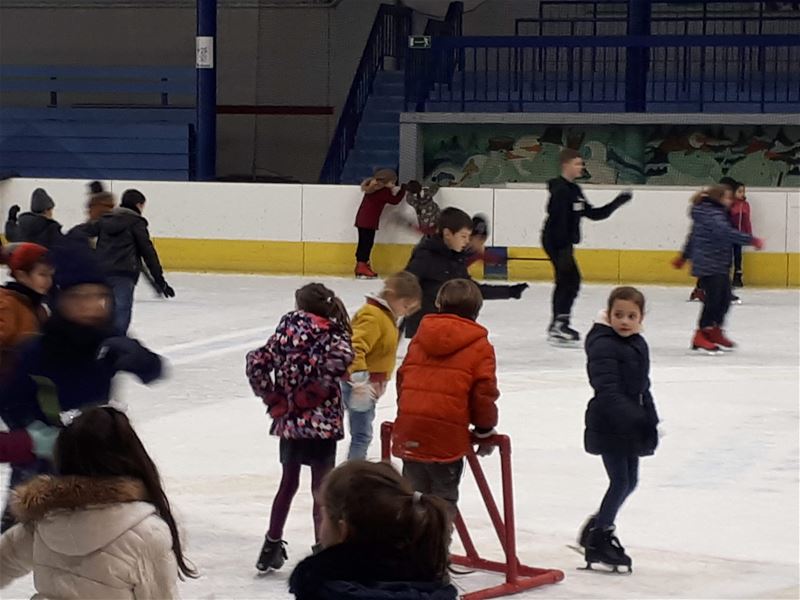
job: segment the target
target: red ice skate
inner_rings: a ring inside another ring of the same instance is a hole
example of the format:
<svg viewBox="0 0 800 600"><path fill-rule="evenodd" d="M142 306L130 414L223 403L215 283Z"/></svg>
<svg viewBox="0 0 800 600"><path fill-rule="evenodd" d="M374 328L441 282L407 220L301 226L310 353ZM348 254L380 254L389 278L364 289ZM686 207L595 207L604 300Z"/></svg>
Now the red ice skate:
<svg viewBox="0 0 800 600"><path fill-rule="evenodd" d="M726 337L723 331L718 325L714 327L710 327L703 330L707 339L718 346L721 351L732 351L736 345L733 341Z"/></svg>
<svg viewBox="0 0 800 600"><path fill-rule="evenodd" d="M697 329L692 340L691 345L692 350L701 351L711 354L717 354L719 351L719 347L706 336L707 332L712 328Z"/></svg>
<svg viewBox="0 0 800 600"><path fill-rule="evenodd" d="M357 279L376 279L378 276L378 274L372 270L368 262L358 262L355 269L355 275Z"/></svg>
<svg viewBox="0 0 800 600"><path fill-rule="evenodd" d="M704 290L696 286L692 291L690 295L689 301L696 301L705 302L705 294Z"/></svg>

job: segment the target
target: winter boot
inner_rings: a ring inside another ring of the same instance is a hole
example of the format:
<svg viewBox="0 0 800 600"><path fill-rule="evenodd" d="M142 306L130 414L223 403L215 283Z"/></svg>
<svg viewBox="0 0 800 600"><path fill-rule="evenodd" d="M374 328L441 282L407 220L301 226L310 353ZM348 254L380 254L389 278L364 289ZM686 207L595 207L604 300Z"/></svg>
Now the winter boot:
<svg viewBox="0 0 800 600"><path fill-rule="evenodd" d="M723 331L719 326L711 327L703 329L706 339L718 346L721 351L732 351L736 345L733 341L726 337Z"/></svg>
<svg viewBox="0 0 800 600"><path fill-rule="evenodd" d="M361 279L374 279L378 277L377 273L372 270L368 262L358 262L355 269L355 274L356 278Z"/></svg>
<svg viewBox="0 0 800 600"><path fill-rule="evenodd" d="M632 572L632 560L626 553L619 540L614 533L614 525L604 528L595 527L590 530L585 551L585 557L587 564L587 569L591 569L592 563L601 563L612 567L616 573L620 566L627 567L628 572Z"/></svg>
<svg viewBox="0 0 800 600"><path fill-rule="evenodd" d="M719 352L718 346L707 337L707 332L711 328L697 329L692 340L691 345L692 350L701 351L711 354L715 354Z"/></svg>
<svg viewBox="0 0 800 600"><path fill-rule="evenodd" d="M581 529L578 540L578 545L582 548L586 548L591 530L595 528L596 524L596 515L590 515L584 523Z"/></svg>
<svg viewBox="0 0 800 600"><path fill-rule="evenodd" d="M256 565L257 570L263 573L272 570L276 570L281 568L288 557L285 546L286 542L282 540L274 541L267 536L260 552Z"/></svg>
<svg viewBox="0 0 800 600"><path fill-rule="evenodd" d="M580 336L577 331L569 327L569 316L565 315L559 315L548 330L548 340L556 344L577 345L580 340Z"/></svg>
<svg viewBox="0 0 800 600"><path fill-rule="evenodd" d="M690 295L689 301L694 301L705 302L705 291L698 287L695 287L692 291Z"/></svg>
<svg viewBox="0 0 800 600"><path fill-rule="evenodd" d="M734 274L732 281L732 287L735 288L740 288L744 287L743 281L742 278L742 272L737 270Z"/></svg>

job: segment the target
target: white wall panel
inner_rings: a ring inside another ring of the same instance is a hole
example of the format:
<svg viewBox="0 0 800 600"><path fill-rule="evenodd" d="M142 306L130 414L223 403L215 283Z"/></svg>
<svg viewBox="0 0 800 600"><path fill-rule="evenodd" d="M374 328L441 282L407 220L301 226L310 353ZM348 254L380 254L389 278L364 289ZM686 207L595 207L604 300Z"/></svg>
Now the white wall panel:
<svg viewBox="0 0 800 600"><path fill-rule="evenodd" d="M787 212L786 208L787 192L755 190L748 190L747 199L751 206L751 218L754 235L763 238L765 242L764 252L787 252L787 237L785 233L787 229Z"/></svg>
<svg viewBox="0 0 800 600"><path fill-rule="evenodd" d="M800 252L800 191L789 191L787 194L787 207L786 216L787 220L786 229L786 248L787 252L797 253Z"/></svg>
<svg viewBox="0 0 800 600"><path fill-rule="evenodd" d="M112 186L113 192L119 197L127 188L136 188L146 196L147 202L144 215L149 221L151 234L156 237L169 237L203 239L301 241L301 206L302 186L298 184L279 184L269 185L236 183L113 181Z"/></svg>
<svg viewBox="0 0 800 600"><path fill-rule="evenodd" d="M510 246L537 247L541 245L540 234L546 213L547 191L543 189L497 189L493 191L495 196L494 211L494 245L499 246Z"/></svg>

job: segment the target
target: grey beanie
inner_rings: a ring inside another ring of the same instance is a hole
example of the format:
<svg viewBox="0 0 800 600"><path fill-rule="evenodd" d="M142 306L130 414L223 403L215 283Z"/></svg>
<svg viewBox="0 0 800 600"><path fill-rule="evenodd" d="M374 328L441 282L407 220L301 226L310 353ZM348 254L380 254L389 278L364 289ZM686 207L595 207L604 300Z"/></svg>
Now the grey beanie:
<svg viewBox="0 0 800 600"><path fill-rule="evenodd" d="M31 198L31 203L30 208L31 212L39 214L43 213L48 210L54 208L55 204L53 200L43 188L36 188L33 192Z"/></svg>

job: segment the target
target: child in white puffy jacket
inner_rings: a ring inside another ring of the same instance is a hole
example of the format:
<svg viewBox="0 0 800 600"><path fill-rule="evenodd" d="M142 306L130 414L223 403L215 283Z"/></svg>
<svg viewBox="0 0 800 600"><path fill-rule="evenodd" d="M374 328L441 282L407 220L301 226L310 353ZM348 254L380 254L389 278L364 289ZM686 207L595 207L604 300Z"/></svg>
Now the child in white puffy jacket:
<svg viewBox="0 0 800 600"><path fill-rule="evenodd" d="M179 597L176 584L179 577L197 575L184 559L176 525L156 467L124 414L111 407L103 406L88 409L62 430L56 443L55 458L60 476L39 476L16 488L12 496L12 508L19 523L0 537L0 589L33 570L37 597L67 599L170 599Z"/></svg>

